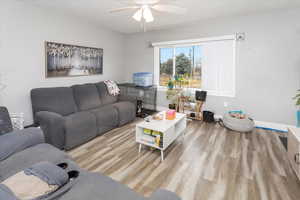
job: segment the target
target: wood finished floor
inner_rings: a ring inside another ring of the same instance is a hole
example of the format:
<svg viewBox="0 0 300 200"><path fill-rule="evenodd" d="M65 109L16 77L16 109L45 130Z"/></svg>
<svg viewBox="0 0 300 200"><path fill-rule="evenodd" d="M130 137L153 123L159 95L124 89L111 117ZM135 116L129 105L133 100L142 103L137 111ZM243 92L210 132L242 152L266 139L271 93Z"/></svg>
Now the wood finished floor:
<svg viewBox="0 0 300 200"><path fill-rule="evenodd" d="M148 196L159 188L163 188L175 192L184 200L300 200L300 184L291 168L287 159L287 154L276 133L256 129L252 134L242 134L224 129L217 124L209 124L198 122L189 122L184 142L180 138L165 152L165 162L160 162L160 152L144 148L139 156L138 151L138 146L135 142L135 122L120 128L116 129L85 144L69 152L76 162L83 168L93 172L100 172L128 186L144 196Z"/></svg>

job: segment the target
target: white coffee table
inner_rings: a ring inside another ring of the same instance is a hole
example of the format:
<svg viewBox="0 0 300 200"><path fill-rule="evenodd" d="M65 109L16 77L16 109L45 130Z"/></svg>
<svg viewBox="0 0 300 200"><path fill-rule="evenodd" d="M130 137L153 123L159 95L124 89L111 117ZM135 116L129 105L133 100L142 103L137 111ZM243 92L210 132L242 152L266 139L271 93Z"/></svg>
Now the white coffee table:
<svg viewBox="0 0 300 200"><path fill-rule="evenodd" d="M184 137L184 134L186 129L187 121L186 114L178 113L176 113L176 118L173 120L166 120L165 117L165 112L161 112L164 116L164 120L153 120L153 119L148 122L144 121L137 124L136 127L136 142L139 143L139 154L141 151L142 145L143 145L155 148L160 150L161 152L161 159L163 162L164 158L164 150L166 150L169 146L171 144L180 136ZM159 146L155 141L155 137L156 136L150 136L144 133L144 129L148 129L154 131L160 132L163 137L162 136L162 141ZM153 139L154 141L152 141L152 137Z"/></svg>

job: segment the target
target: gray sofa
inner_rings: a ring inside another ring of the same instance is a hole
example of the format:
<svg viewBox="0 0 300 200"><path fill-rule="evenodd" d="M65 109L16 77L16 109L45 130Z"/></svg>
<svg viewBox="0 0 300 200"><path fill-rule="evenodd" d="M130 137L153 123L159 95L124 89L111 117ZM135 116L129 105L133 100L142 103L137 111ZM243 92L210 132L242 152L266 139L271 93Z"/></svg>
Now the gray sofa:
<svg viewBox="0 0 300 200"><path fill-rule="evenodd" d="M81 169L72 161L70 159L67 154L48 144L44 143L44 137L40 128L31 128L20 131L13 132L0 136L0 183L9 177L39 162L47 161L56 164L63 163L67 163L69 167L65 170L79 172L78 176L66 185L67 189L62 188L43 200L81 200L85 199L92 200L168 200L180 200L175 194L164 190L159 190L153 194L150 198L145 198L136 193L129 188L115 181L114 180L99 173L91 173ZM0 199L4 199L8 200L10 199L17 200L14 198L7 198L7 196L3 197L6 193L0 190Z"/></svg>
<svg viewBox="0 0 300 200"><path fill-rule="evenodd" d="M113 96L109 95L106 86L103 82L93 84L75 85L71 87L45 88L32 89L31 94L32 106L35 123L40 125L45 134L46 142L53 145L58 148L68 150L84 143L112 129L123 125L134 120L136 115L136 104L135 99L131 99L123 96Z"/></svg>

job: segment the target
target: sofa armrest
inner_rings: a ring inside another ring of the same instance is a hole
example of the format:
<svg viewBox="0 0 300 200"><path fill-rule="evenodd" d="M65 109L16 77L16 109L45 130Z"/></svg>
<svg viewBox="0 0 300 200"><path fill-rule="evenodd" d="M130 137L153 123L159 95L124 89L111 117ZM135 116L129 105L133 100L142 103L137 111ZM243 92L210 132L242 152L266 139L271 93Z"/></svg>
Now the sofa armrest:
<svg viewBox="0 0 300 200"><path fill-rule="evenodd" d="M29 128L27 129L19 130L0 136L0 161L4 160L13 154L19 152L28 148L45 142L43 133L41 129L37 128Z"/></svg>
<svg viewBox="0 0 300 200"><path fill-rule="evenodd" d="M65 120L63 116L59 114L53 112L45 111L41 111L36 113L35 118L36 121L40 126L44 133L46 142L60 149L63 149L65 145Z"/></svg>
<svg viewBox="0 0 300 200"><path fill-rule="evenodd" d="M148 199L151 200L181 200L181 198L180 198L174 193L166 190L160 189L158 190L151 195Z"/></svg>

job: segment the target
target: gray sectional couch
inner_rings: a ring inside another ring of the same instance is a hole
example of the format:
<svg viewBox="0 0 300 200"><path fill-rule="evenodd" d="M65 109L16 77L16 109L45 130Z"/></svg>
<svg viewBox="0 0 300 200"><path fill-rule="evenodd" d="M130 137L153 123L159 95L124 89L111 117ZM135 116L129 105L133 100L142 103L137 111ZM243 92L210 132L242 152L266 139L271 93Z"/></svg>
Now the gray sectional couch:
<svg viewBox="0 0 300 200"><path fill-rule="evenodd" d="M67 154L48 144L44 143L44 137L40 128L31 128L20 131L13 132L0 136L0 183L9 177L39 162L47 161L55 164L66 163L68 164L67 171L76 171L80 174L67 184L43 200L125 200L180 200L175 194L164 190L159 190L153 194L150 198L145 198L136 193L129 188L117 182L110 178L99 173L91 173L81 169L72 161L70 159ZM9 193L10 198L7 197L7 191L0 191L0 199L11 200L18 200Z"/></svg>
<svg viewBox="0 0 300 200"><path fill-rule="evenodd" d="M136 104L135 99L131 99L123 96L113 96L109 95L106 86L103 82L93 84L75 85L71 87L43 88L33 89L31 92L31 96L34 119L36 124L40 125L45 134L46 142L60 149L64 149L68 150L84 143L112 129L123 125L134 120L136 115Z"/></svg>

